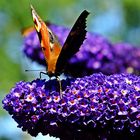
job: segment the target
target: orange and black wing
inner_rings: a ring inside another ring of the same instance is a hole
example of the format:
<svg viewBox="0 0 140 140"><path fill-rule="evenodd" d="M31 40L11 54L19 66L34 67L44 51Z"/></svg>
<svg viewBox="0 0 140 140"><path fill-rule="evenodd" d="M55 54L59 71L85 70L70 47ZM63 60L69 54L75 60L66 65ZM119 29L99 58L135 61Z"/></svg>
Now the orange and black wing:
<svg viewBox="0 0 140 140"><path fill-rule="evenodd" d="M77 52L78 52L80 47L85 39L86 33L87 32L85 28L86 28L86 19L89 14L90 13L85 10L84 10L78 18L71 30L63 46L59 56L56 64L56 68L55 72L59 74L61 74L65 68L66 65L71 57Z"/></svg>

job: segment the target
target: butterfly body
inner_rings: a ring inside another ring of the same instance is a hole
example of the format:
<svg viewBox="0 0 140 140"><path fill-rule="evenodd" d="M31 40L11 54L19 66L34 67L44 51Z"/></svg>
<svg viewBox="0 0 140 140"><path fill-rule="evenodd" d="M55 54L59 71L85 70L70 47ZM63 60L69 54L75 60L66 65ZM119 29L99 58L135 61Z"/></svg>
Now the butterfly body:
<svg viewBox="0 0 140 140"><path fill-rule="evenodd" d="M85 39L86 33L86 29L85 31L86 25L86 17L87 17L89 13L86 10L82 12L82 13L77 20L71 30L63 46L63 47L60 45L54 33L46 26L45 22L41 19L32 6L31 5L31 10L35 27L36 31L37 31L41 46L43 53L45 57L47 68L47 75L50 77L54 76L57 77L62 73L64 72L65 68L66 65L71 57L77 52L78 52L80 47Z"/></svg>
<svg viewBox="0 0 140 140"><path fill-rule="evenodd" d="M53 50L51 50L50 54L51 54L47 62L48 68L47 66L47 71L49 72L47 72L50 77L52 76L56 76L57 75L56 66L57 61L61 50L61 48L56 45L58 44L55 44Z"/></svg>

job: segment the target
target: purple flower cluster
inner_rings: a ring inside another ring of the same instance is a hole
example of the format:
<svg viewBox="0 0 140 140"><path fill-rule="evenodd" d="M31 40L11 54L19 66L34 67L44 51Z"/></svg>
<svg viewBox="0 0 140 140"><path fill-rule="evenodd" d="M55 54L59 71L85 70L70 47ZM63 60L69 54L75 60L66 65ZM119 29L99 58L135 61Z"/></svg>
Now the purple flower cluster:
<svg viewBox="0 0 140 140"><path fill-rule="evenodd" d="M101 73L107 74L111 74L116 72L115 66L114 65L110 65L114 58L114 53L112 49L112 47L108 40L107 40L101 36L96 34L93 34L88 32L86 38L87 38L84 43L81 47L79 52L71 58L67 66L66 65L65 73L69 73L74 77L81 77L93 74L94 73L103 72Z"/></svg>
<svg viewBox="0 0 140 140"><path fill-rule="evenodd" d="M130 44L126 43L118 43L113 46L115 57L114 61L116 65L116 66L121 68L121 72L130 73L140 74L140 48L136 47L134 47Z"/></svg>
<svg viewBox="0 0 140 140"><path fill-rule="evenodd" d="M58 137L62 140L83 140L87 139L90 140L97 139L101 140L106 139L110 140L125 139L135 138L140 135L138 132L140 131L140 77L138 76L126 74L116 74L109 76L104 75L100 73L99 74L95 74L86 77L74 79L70 79L62 80L62 99L59 92L59 84L57 80L51 80L47 81L38 79L31 82L24 82L22 81L18 83L12 88L10 92L3 100L3 105L4 109L8 111L12 116L14 120L18 123L18 127L22 128L23 131L27 131L30 135L35 136L41 133L44 135L50 134L52 136Z"/></svg>
<svg viewBox="0 0 140 140"><path fill-rule="evenodd" d="M113 45L106 39L100 35L91 33L88 32L86 38L88 39L86 39L81 47L79 52L75 55L73 57L69 62L65 69L65 73L71 74L74 77L81 77L85 76L90 75L97 72L101 72L108 75L118 73L132 73L139 74L140 72L140 49L136 48L129 44L121 43ZM31 59L41 64L46 66L45 60L35 31L33 31L24 38L24 53ZM57 35L61 45L63 45L68 34L70 30L67 28L53 24L48 24L48 27Z"/></svg>

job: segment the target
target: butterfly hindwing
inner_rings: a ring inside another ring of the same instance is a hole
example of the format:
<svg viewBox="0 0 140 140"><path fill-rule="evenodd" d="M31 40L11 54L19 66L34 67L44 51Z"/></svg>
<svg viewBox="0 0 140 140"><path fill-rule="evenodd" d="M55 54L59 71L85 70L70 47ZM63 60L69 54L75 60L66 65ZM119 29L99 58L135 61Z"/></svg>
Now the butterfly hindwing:
<svg viewBox="0 0 140 140"><path fill-rule="evenodd" d="M89 14L90 13L85 10L84 10L78 18L71 30L62 48L56 64L56 68L55 72L61 74L64 69L67 63L72 56L79 51L79 49L85 39L86 33L87 32L85 28L86 28L86 19Z"/></svg>

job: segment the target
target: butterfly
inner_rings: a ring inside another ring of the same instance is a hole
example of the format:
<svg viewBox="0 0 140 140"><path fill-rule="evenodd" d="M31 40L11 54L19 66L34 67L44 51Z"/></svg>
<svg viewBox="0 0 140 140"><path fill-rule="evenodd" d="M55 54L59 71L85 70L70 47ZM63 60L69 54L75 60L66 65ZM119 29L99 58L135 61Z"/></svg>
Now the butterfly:
<svg viewBox="0 0 140 140"><path fill-rule="evenodd" d="M67 38L63 46L61 46L55 34L49 29L45 23L40 17L35 10L31 4L31 11L35 28L37 32L40 42L43 53L44 54L47 66L47 68L46 73L42 72L39 74L43 73L46 74L50 77L54 76L57 77L64 72L65 68L66 65L72 56L79 51L79 49L85 39L86 33L87 31L85 30L86 26L86 19L89 14L89 12L85 10L83 11L76 21L67 37Z"/></svg>

